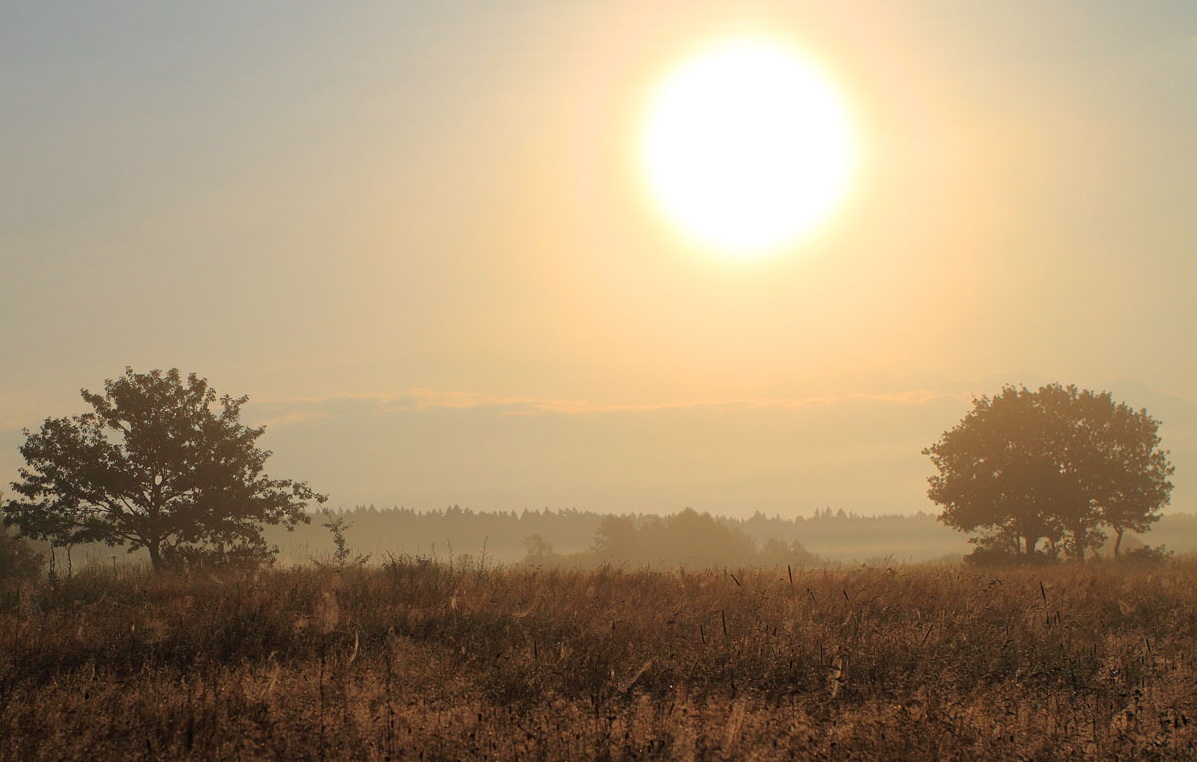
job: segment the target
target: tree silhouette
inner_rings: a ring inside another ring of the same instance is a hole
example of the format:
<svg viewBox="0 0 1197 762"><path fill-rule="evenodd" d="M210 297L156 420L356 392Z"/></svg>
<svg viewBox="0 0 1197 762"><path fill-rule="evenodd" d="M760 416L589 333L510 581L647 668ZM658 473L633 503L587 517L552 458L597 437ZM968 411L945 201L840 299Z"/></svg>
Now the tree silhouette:
<svg viewBox="0 0 1197 762"><path fill-rule="evenodd" d="M1047 540L1052 553L1060 544L1078 561L1104 538L1100 526L1109 526L1117 533L1116 554L1125 530L1144 531L1160 517L1159 509L1169 501L1173 471L1166 451L1160 449L1159 422L1143 411L1113 401L1112 395L1053 384L1034 391L1006 386L995 398L981 397L962 421L923 453L930 456L939 473L930 478L929 498L944 507L940 519L949 526L968 532L981 531L981 537L973 539L981 545L1034 555L1040 540Z"/></svg>
<svg viewBox="0 0 1197 762"><path fill-rule="evenodd" d="M595 534L593 549L598 555L613 563L640 561L640 534L633 519L625 516L606 516L600 522Z"/></svg>
<svg viewBox="0 0 1197 762"><path fill-rule="evenodd" d="M751 564L761 560L750 537L741 530L727 526L707 513L699 513L690 507L670 516L643 516L636 520L627 516L607 516L602 519L596 531L591 551L604 562L672 566L683 565L699 568L725 563Z"/></svg>
<svg viewBox="0 0 1197 762"><path fill-rule="evenodd" d="M310 521L304 509L309 501L323 503L325 499L302 482L269 479L262 470L270 453L254 445L266 427L250 428L240 422L240 410L248 398L217 397L206 381L191 373L184 382L177 369L140 374L127 367L123 377L106 381L103 395L80 391L93 411L69 418L47 419L38 432L25 431L26 441L19 449L26 462L12 488L25 499L7 502L4 523L17 526L23 535L44 539L60 545L98 541L135 550L145 547L156 570L173 563L202 557L264 559L272 553L261 536L261 524L293 525Z"/></svg>
<svg viewBox="0 0 1197 762"><path fill-rule="evenodd" d="M0 587L11 580L27 578L36 576L41 567L44 560L41 554L36 551L18 537L13 537L8 534L7 528L0 525ZM0 505L2 505L4 493L0 490Z"/></svg>

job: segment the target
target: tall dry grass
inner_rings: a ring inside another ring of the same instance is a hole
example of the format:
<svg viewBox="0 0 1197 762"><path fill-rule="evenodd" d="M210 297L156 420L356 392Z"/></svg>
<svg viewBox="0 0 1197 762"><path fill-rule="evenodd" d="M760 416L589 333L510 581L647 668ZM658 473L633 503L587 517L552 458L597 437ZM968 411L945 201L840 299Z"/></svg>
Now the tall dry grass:
<svg viewBox="0 0 1197 762"><path fill-rule="evenodd" d="M403 558L378 569L304 569L178 576L90 571L67 580L0 591L0 759L794 759L1189 759L1197 749L1197 564L1182 562L1148 568L1108 564L985 573L962 568L650 571L607 569L597 571L461 568Z"/></svg>

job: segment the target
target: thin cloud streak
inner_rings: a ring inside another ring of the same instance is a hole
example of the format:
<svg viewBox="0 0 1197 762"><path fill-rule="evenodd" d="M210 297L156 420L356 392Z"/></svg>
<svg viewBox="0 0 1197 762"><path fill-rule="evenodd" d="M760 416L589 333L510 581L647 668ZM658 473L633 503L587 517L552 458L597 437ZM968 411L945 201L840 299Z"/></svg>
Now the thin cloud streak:
<svg viewBox="0 0 1197 762"><path fill-rule="evenodd" d="M796 397L717 397L658 402L630 403L608 403L577 399L487 395L478 393L414 389L399 393L355 393L323 396L276 398L257 402L257 408L272 411L282 411L301 406L320 406L340 403L371 402L382 406L380 412L387 413L420 410L493 410L502 415L562 414L580 416L663 411L736 409L759 410L766 409L797 410L815 407L829 407L852 402L874 402L908 406L921 406L944 400L970 400L973 395L967 392L948 392L926 389L887 393L854 392ZM263 421L275 424L301 423L317 418L330 417L330 414L282 412Z"/></svg>
<svg viewBox="0 0 1197 762"><path fill-rule="evenodd" d="M349 394L251 401L245 412L272 426L269 443L281 472L300 474L331 494L335 504L469 505L489 509L571 505L609 511L674 509L689 505L740 516L756 510L787 513L831 504L864 513L932 510L924 497L930 465L920 451L967 413L974 397L997 392L1001 384L975 380L885 393L855 391L803 396L733 396L632 403L412 389L397 393ZM1197 410L1190 396L1165 392L1136 383L1087 383L1088 387L1112 390L1117 399L1147 409L1165 423L1164 439L1178 465L1197 458ZM1178 479L1172 510L1192 510L1194 496L1190 485ZM1024 377L1028 387L1041 382Z"/></svg>

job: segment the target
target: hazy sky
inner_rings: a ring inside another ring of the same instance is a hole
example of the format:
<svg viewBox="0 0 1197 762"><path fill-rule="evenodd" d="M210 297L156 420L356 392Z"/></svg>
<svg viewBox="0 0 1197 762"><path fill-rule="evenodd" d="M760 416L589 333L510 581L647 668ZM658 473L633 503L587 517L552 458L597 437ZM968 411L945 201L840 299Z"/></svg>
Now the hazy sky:
<svg viewBox="0 0 1197 762"><path fill-rule="evenodd" d="M933 467L920 451L967 413L972 396L1054 380L1106 391L1157 416L1177 469L1173 510L1197 510L1197 260L1197 4L1190 2L777 2L678 0L315 2L69 2L6 0L0 21L0 483L14 479L22 428L85 409L77 394L133 367L198 371L221 393L250 394L249 419L267 423L272 475L305 479L338 504L623 510L804 514L826 505L867 513L931 510L924 484ZM860 140L857 176L837 215L814 237L757 262L725 260L678 237L647 196L636 148L650 96L666 71L706 46L743 34L770 35L815 61L845 101Z"/></svg>

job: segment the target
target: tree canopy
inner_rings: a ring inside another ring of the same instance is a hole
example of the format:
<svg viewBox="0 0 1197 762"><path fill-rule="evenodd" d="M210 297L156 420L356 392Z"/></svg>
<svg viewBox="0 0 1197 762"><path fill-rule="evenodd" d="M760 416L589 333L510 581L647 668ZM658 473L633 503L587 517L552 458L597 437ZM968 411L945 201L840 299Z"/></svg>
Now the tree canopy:
<svg viewBox="0 0 1197 762"><path fill-rule="evenodd" d="M202 557L264 559L272 553L261 536L262 524L293 526L310 521L305 509L311 500L322 504L327 497L316 493L304 482L271 479L262 472L270 452L255 446L266 427L251 428L240 422L241 409L249 397L220 396L193 373L184 380L177 369L136 373L129 367L121 378L106 381L103 395L80 391L92 411L68 418L47 419L36 433L25 429L26 442L19 448L26 463L12 487L20 497L4 505L4 524L17 526L22 534L62 545L97 541L134 550L146 548L155 570L176 562Z"/></svg>
<svg viewBox="0 0 1197 762"><path fill-rule="evenodd" d="M1102 526L1116 532L1115 555L1125 531L1146 531L1160 516L1159 510L1169 501L1173 470L1158 434L1159 422L1147 413L1113 401L1112 395L1052 383L1035 391L1007 386L997 396L977 398L966 417L926 451L939 472L930 478L929 498L944 507L940 521L961 531L982 533L974 540L985 546L1029 554L1064 550L1078 560L1105 538ZM1039 541L1046 541L1047 547L1040 552Z"/></svg>
<svg viewBox="0 0 1197 762"><path fill-rule="evenodd" d="M603 518L596 531L592 550L597 557L608 563L659 564L667 566L688 565L694 567L711 566L723 563L751 563L758 560L757 551L751 538L742 530L728 526L709 514L688 508L666 517L644 516L637 520L627 516L608 516ZM778 550L774 545L769 551L777 556Z"/></svg>

